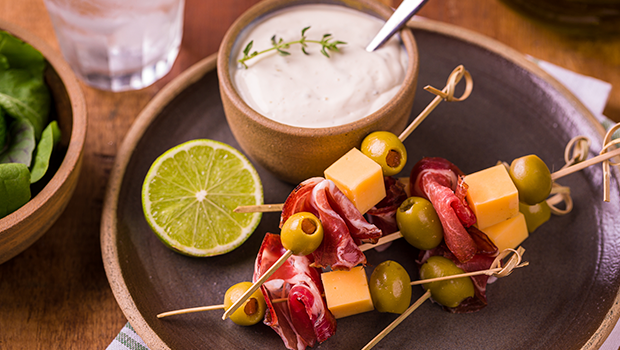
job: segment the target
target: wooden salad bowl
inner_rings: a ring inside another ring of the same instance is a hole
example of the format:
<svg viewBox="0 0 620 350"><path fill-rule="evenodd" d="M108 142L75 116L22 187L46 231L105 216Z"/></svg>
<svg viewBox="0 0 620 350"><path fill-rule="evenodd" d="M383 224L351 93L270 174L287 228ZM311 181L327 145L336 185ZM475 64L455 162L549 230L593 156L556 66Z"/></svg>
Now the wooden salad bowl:
<svg viewBox="0 0 620 350"><path fill-rule="evenodd" d="M52 162L46 176L33 187L32 198L22 207L10 214L0 219L0 265L26 249L44 234L54 223L66 207L77 185L81 166L87 126L87 116L85 100L78 81L68 64L64 60L61 54L50 47L44 41L23 29L5 21L0 21L0 30L6 31L37 49L45 58L49 64L45 72L45 80L50 90L52 99L51 118L56 119L61 130L60 153L64 153L56 163Z"/></svg>

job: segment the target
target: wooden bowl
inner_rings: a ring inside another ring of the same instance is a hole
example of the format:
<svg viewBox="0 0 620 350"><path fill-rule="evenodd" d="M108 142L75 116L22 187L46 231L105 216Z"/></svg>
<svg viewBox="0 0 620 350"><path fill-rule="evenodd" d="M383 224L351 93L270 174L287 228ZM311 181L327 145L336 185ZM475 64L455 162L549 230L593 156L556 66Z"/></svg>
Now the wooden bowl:
<svg viewBox="0 0 620 350"><path fill-rule="evenodd" d="M322 176L325 169L353 147L359 147L363 138L373 131L384 130L399 134L406 126L410 115L416 88L419 67L417 46L410 28L405 28L399 33L409 58L409 63L403 83L397 94L383 107L361 120L340 126L323 128L302 128L282 124L265 117L252 109L240 96L234 87L230 72L236 63L230 52L237 52L238 40L241 33L269 13L300 4L317 3L335 4L355 9L386 20L392 14L392 10L382 3L372 0L325 0L319 1L297 0L267 0L259 3L240 16L228 30L221 44L217 60L217 69L220 86L220 93L228 123L236 139L246 154L280 179L293 183L298 183L305 179L315 176Z"/></svg>
<svg viewBox="0 0 620 350"><path fill-rule="evenodd" d="M32 46L43 54L49 64L45 72L45 79L51 93L52 99L51 118L56 119L61 130L62 138L60 142L59 150L65 154L57 161L51 163L48 172L41 181L42 185L34 184L31 200L14 212L0 219L0 264L7 261L27 248L43 235L52 225L64 210L76 187L80 171L86 132L87 121L85 100L78 82L71 69L59 53L54 50L43 41L25 30L7 22L0 20L0 29L8 32Z"/></svg>

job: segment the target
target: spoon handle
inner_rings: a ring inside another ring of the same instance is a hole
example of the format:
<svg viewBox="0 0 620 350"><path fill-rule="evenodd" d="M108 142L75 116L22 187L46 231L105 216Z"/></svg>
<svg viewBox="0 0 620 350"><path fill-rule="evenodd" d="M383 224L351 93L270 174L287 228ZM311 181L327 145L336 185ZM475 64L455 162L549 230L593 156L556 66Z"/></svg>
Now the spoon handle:
<svg viewBox="0 0 620 350"><path fill-rule="evenodd" d="M384 43L422 7L428 0L404 0L395 11L366 48L366 51L372 52Z"/></svg>

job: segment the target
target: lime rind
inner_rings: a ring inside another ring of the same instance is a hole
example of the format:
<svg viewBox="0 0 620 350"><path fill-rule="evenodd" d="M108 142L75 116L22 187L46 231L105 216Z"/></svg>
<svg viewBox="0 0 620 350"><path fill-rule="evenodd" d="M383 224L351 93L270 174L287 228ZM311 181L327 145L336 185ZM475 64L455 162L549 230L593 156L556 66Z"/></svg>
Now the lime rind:
<svg viewBox="0 0 620 350"><path fill-rule="evenodd" d="M234 213L233 209L241 205L257 205L263 203L263 191L260 179L255 169L245 156L229 145L213 140L202 139L190 141L172 148L157 158L149 170L145 179L142 192L143 209L148 223L156 234L167 246L180 253L192 256L212 256L227 253L244 243L259 224L262 213Z"/></svg>

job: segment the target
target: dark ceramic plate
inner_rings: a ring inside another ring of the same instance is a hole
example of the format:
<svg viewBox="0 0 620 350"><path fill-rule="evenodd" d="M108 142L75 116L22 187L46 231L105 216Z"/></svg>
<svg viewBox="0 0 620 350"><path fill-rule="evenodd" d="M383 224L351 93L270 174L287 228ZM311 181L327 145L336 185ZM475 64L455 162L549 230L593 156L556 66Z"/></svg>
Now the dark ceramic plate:
<svg viewBox="0 0 620 350"><path fill-rule="evenodd" d="M284 348L281 339L267 326L242 327L221 320L222 311L214 311L157 319L156 314L175 309L222 303L225 291L232 284L252 278L254 260L265 231L278 232L278 213L267 213L250 239L238 249L223 256L199 259L182 256L166 248L151 231L143 216L140 195L143 180L152 162L164 151L187 140L199 138L216 139L238 147L226 123L219 96L214 56L199 63L164 89L141 114L129 134L118 157L107 194L102 223L102 251L109 282L122 310L139 335L153 348L193 349L204 348L225 349ZM618 293L620 285L620 227L613 219L620 211L618 174L614 169L610 204L602 201L602 172L600 166L593 167L561 179L560 183L571 187L575 208L569 216L554 217L532 234L523 245L530 265L490 285L488 289L489 305L480 312L469 314L451 314L427 301L376 347L394 349L594 349L601 345L618 318ZM562 167L564 147L570 138L581 134L592 138L592 150L601 149L602 129L581 104L560 85L518 53L494 41L462 29L433 22L413 22L413 27L420 50L420 83L413 113L418 114L434 96L421 88L428 84L442 89L451 70L462 63L471 73L475 81L473 95L464 102L442 103L407 140L410 162L406 174L416 160L424 156L446 157L468 173L531 153L539 155L553 170ZM397 316L374 311L338 320L338 333L318 347L324 349L360 349ZM403 241L397 241L384 252L368 251L368 273L380 262L389 259L399 261L417 279L414 261L417 251ZM294 186L279 181L258 166L264 187L266 204L283 202ZM414 298L422 294L421 287L414 287Z"/></svg>

